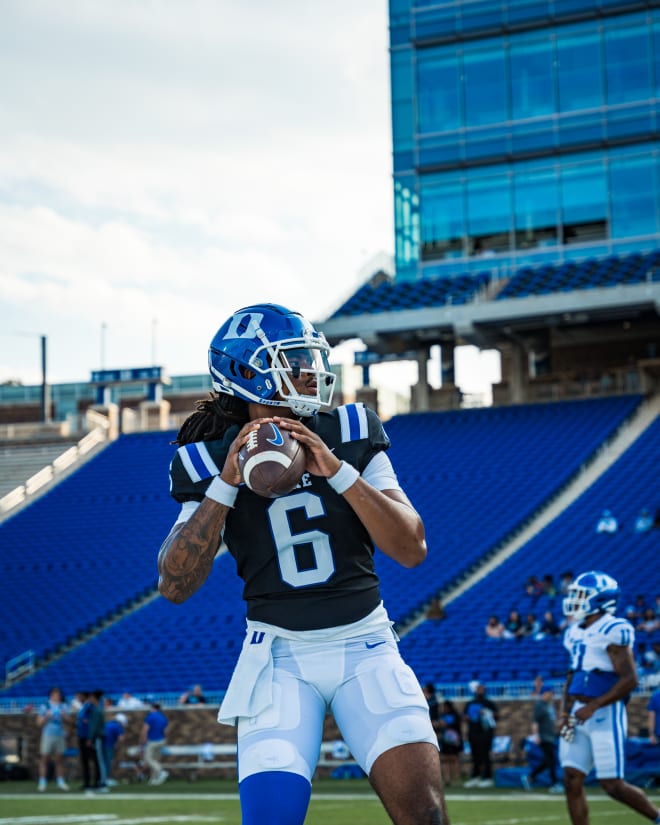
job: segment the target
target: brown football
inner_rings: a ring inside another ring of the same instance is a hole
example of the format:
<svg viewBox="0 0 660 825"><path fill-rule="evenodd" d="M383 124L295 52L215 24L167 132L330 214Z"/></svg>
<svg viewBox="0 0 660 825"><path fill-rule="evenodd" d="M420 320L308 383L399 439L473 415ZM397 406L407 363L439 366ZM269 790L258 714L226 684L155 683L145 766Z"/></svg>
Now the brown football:
<svg viewBox="0 0 660 825"><path fill-rule="evenodd" d="M239 450L238 461L244 483L255 493L266 498L275 498L291 492L299 482L305 469L305 452L300 442L291 437L290 432L280 429L274 422L268 422L252 432L246 444Z"/></svg>

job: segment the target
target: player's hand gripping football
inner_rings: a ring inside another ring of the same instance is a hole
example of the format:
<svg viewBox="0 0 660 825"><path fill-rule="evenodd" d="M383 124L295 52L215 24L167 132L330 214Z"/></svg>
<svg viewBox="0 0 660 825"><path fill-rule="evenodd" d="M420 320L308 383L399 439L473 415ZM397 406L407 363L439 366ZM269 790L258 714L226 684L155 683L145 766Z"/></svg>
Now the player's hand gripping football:
<svg viewBox="0 0 660 825"><path fill-rule="evenodd" d="M314 475L328 478L336 474L341 466L341 462L319 436L306 427L302 422L292 419L275 416L274 420L278 426L291 432L292 436L302 444L306 451L306 471Z"/></svg>
<svg viewBox="0 0 660 825"><path fill-rule="evenodd" d="M241 429L229 448L222 471L220 475L223 481L233 486L237 486L242 482L242 477L238 459L239 450L246 444L252 431L256 429L262 424L272 420L269 418L253 419L245 424Z"/></svg>

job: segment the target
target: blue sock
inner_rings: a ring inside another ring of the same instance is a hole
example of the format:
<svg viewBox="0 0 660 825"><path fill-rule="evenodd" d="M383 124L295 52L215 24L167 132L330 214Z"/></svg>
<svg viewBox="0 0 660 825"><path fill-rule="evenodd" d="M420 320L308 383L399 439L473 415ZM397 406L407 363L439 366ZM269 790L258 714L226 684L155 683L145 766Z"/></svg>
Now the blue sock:
<svg viewBox="0 0 660 825"><path fill-rule="evenodd" d="M242 825L303 825L311 794L311 783L304 777L295 773L280 771L270 771L250 775L239 784L239 791L242 815Z"/></svg>

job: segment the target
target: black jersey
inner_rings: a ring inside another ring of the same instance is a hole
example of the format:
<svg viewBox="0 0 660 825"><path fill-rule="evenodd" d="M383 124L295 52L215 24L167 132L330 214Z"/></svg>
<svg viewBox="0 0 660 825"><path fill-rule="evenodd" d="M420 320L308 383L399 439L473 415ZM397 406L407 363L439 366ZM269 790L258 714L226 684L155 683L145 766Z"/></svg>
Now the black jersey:
<svg viewBox="0 0 660 825"><path fill-rule="evenodd" d="M237 572L244 582L243 596L247 603L247 618L294 630L327 628L354 622L368 615L380 602L379 582L373 564L374 546L366 529L345 499L331 488L326 479L305 473L298 486L290 494L274 499L262 498L241 484L234 508L228 513L223 538L236 562ZM362 472L376 453L389 447L390 442L376 413L360 403L346 405L304 420L307 427L315 431L337 456ZM212 477L221 471L229 447L240 429L233 425L222 439L184 445L178 449L170 468L171 494L178 502L201 501Z"/></svg>

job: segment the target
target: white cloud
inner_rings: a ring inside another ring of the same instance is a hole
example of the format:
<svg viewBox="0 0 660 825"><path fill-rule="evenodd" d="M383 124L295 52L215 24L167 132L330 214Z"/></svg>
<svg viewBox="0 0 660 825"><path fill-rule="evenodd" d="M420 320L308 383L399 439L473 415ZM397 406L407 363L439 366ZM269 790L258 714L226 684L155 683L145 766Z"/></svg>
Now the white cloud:
<svg viewBox="0 0 660 825"><path fill-rule="evenodd" d="M106 365L127 366L145 363L154 347L171 373L204 370L207 344L216 327L234 308L259 300L279 300L317 318L330 311L354 284L358 269L373 253L391 248L390 144L386 4L380 0L340 0L331 7L295 0L273 4L264 0L113 0L5 0L0 38L0 74L12 78L0 106L0 328L0 377L38 381L38 362L14 329L49 336L51 380L83 380L99 362L101 323L106 323Z"/></svg>
<svg viewBox="0 0 660 825"><path fill-rule="evenodd" d="M3 0L0 33L0 75L9 79L0 101L0 379L39 380L38 335L48 335L50 380L85 380L104 355L106 367L150 364L153 351L171 374L204 371L208 343L217 327L232 310L256 301L275 301L295 307L314 320L329 314L357 286L359 269L379 251L391 252L393 244L387 12L386 0L338 0L331 4L286 0Z"/></svg>

